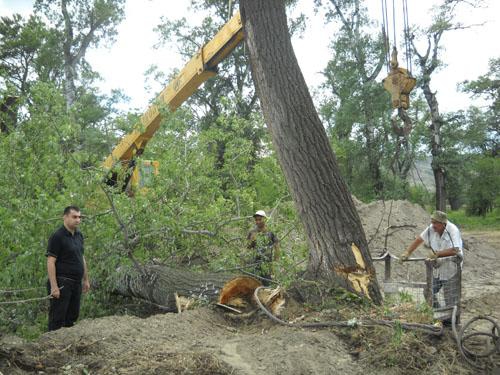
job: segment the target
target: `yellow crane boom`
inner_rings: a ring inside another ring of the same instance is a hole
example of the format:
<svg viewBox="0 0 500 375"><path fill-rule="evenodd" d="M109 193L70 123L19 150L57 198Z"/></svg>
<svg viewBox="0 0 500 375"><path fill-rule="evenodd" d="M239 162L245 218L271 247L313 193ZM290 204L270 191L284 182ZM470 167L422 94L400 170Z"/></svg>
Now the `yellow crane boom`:
<svg viewBox="0 0 500 375"><path fill-rule="evenodd" d="M156 103L166 103L170 110L174 111L197 90L200 85L216 74L216 67L218 63L228 56L243 39L243 32L241 18L238 12L220 29L218 33L197 52L178 74L157 97ZM159 128L161 120L161 115L157 104L152 104L142 116L132 132L124 136L103 163L104 168L109 172L119 161L124 168L129 168L135 157L141 155L147 143Z"/></svg>

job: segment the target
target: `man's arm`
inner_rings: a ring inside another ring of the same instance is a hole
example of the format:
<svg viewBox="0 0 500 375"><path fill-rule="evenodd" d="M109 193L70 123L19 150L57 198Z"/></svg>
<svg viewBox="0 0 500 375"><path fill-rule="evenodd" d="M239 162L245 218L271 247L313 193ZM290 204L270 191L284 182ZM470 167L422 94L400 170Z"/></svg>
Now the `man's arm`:
<svg viewBox="0 0 500 375"><path fill-rule="evenodd" d="M401 260L407 260L412 253L424 242L422 238L419 236L417 236L415 240L411 243L401 257Z"/></svg>
<svg viewBox="0 0 500 375"><path fill-rule="evenodd" d="M85 258L84 256L83 259L84 272L83 279L83 288L82 290L85 294L86 293L90 290L90 283L88 275L88 270Z"/></svg>
<svg viewBox="0 0 500 375"><path fill-rule="evenodd" d="M437 251L434 253L438 256L436 257L444 257L458 255L458 248L449 248L443 250Z"/></svg>
<svg viewBox="0 0 500 375"><path fill-rule="evenodd" d="M47 255L47 269L49 281L51 289L51 291L50 295L55 298L58 299L60 296L60 291L58 287L56 276L56 267L55 265L57 258L49 255L48 257Z"/></svg>
<svg viewBox="0 0 500 375"><path fill-rule="evenodd" d="M248 233L247 238L247 249L251 249L255 248L256 244L256 234L257 232L253 230L252 230Z"/></svg>

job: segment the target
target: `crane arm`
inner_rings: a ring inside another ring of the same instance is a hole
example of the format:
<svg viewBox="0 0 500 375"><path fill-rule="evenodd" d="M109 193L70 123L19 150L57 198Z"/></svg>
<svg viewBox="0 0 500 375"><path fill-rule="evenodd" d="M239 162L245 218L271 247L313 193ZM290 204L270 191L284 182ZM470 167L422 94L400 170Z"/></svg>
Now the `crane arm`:
<svg viewBox="0 0 500 375"><path fill-rule="evenodd" d="M191 59L178 74L157 97L156 103L165 103L173 112L197 90L200 85L216 74L216 67L218 63L228 56L243 39L243 29L240 15L238 11L219 31L214 38L205 44ZM103 163L104 169L109 170L118 162L128 166L129 162L142 153L147 143L159 128L161 120L161 115L157 104L152 104L142 116L132 132L124 136Z"/></svg>

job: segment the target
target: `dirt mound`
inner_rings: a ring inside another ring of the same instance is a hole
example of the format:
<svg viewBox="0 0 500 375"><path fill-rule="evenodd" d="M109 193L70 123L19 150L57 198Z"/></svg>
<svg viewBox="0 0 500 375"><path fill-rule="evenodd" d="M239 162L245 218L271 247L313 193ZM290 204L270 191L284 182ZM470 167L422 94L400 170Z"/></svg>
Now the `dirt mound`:
<svg viewBox="0 0 500 375"><path fill-rule="evenodd" d="M376 256L388 250L395 255L400 255L417 235L421 233L429 223L429 219L430 215L420 206L409 202L400 200L396 201L391 200L389 201L378 201L367 204L358 202L356 206L373 256Z"/></svg>
<svg viewBox="0 0 500 375"><path fill-rule="evenodd" d="M43 371L47 373L76 374L88 373L107 374L230 374L329 374L332 368L351 374L362 374L361 369L351 359L347 346L331 331L325 330L314 332L273 325L270 321L262 320L250 325L239 325L225 318L221 311L206 307L177 314L158 315L143 319L129 316L113 317L81 321L74 327L44 334L37 342L30 344L8 343L6 338L1 346L15 354L11 361L0 364L0 371L10 374L23 374L27 372Z"/></svg>

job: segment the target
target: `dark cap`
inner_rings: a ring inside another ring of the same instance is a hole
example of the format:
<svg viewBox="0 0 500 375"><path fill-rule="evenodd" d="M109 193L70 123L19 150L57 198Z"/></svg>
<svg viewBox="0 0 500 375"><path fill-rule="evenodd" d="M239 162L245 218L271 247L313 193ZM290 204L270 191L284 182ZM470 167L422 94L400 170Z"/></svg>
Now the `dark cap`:
<svg viewBox="0 0 500 375"><path fill-rule="evenodd" d="M448 223L447 222L447 214L444 212L436 210L436 211L433 212L431 216L431 220L434 221L444 224Z"/></svg>

